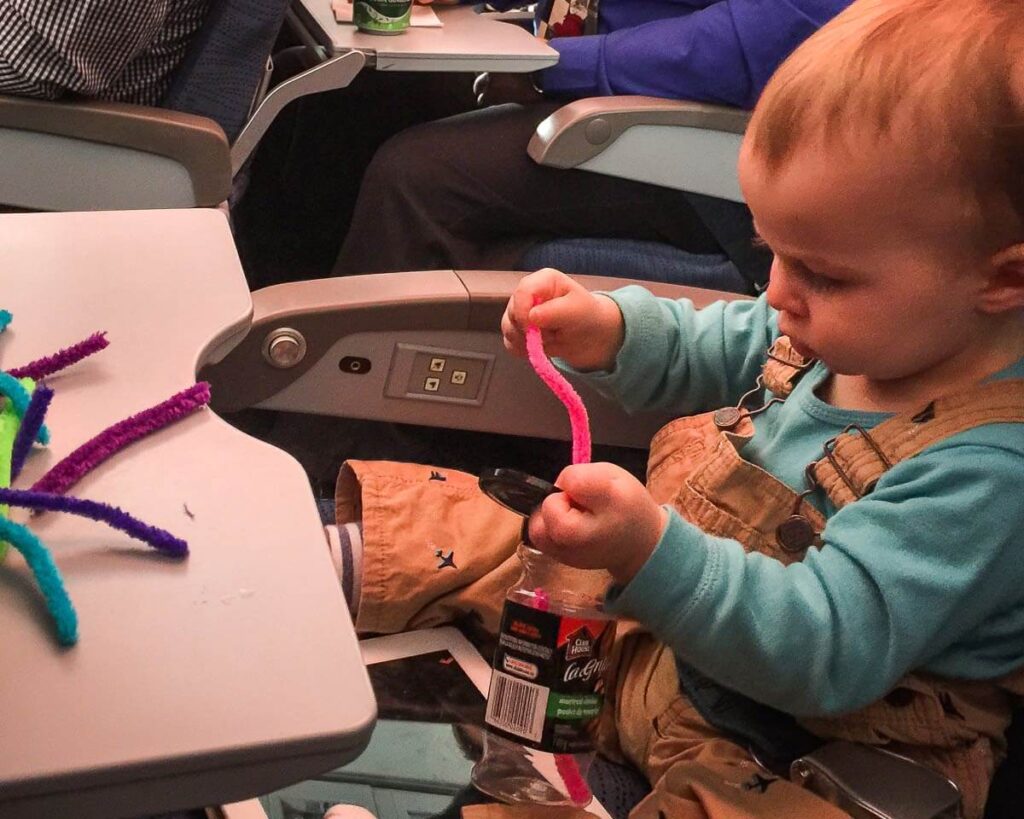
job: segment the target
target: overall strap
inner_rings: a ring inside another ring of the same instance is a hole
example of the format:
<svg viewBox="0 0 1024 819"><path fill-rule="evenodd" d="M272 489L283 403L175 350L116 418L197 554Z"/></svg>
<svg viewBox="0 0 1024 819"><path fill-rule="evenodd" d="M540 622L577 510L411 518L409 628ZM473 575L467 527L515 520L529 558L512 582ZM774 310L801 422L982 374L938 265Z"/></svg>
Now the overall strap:
<svg viewBox="0 0 1024 819"><path fill-rule="evenodd" d="M858 427L849 428L826 444L826 457L811 466L815 480L839 508L869 493L883 473L895 464L914 456L935 443L978 426L997 423L1024 423L1024 379L1005 379L989 382L933 400L920 410L896 415L868 431Z"/></svg>
<svg viewBox="0 0 1024 819"><path fill-rule="evenodd" d="M792 347L787 336L779 336L767 352L767 359L762 369L761 381L764 387L780 398L788 397L800 378L814 362L814 359L807 359L797 353Z"/></svg>

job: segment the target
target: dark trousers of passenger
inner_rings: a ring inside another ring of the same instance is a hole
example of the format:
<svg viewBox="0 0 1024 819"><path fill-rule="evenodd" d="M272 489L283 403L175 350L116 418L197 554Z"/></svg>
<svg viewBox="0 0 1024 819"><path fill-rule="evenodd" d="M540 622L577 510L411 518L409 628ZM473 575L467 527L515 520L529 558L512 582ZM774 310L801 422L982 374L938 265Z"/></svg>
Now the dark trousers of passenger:
<svg viewBox="0 0 1024 819"><path fill-rule="evenodd" d="M526 106L510 104L473 111L410 128L387 141L377 152L363 178L355 212L334 271L336 275L434 269L515 269L524 252L535 243L558 237L625 238L663 242L694 253L718 253L722 250L683 192L590 172L538 166L527 154L527 146L538 124L561 104L544 102Z"/></svg>
<svg viewBox="0 0 1024 819"><path fill-rule="evenodd" d="M361 178L375 152L387 139L409 127L474 108L473 75L376 71L362 71L347 88L304 97L287 106L261 142L251 167L248 188L232 208L233 234L252 290L277 283L329 276L336 261L343 237L353 213ZM277 79L286 79L294 70Z"/></svg>

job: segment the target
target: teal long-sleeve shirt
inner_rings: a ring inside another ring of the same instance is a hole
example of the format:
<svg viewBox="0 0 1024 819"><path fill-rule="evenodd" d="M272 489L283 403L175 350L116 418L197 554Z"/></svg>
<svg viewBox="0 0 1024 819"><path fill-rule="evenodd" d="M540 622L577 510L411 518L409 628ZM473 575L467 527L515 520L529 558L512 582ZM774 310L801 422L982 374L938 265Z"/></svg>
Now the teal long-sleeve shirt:
<svg viewBox="0 0 1024 819"><path fill-rule="evenodd" d="M738 542L706 534L674 513L652 556L628 585L610 590L609 610L640 620L684 660L727 687L797 716L843 713L879 699L908 671L922 669L946 677L976 679L996 678L1024 663L1024 424L990 424L953 436L887 471L870 495L838 511L821 493L810 499L827 517L823 549L811 549L802 562L787 566L760 554L747 554ZM688 301L659 300L635 286L611 294L625 316L625 340L612 372L589 375L589 381L629 409L672 409L682 415L734 403L753 385L778 330L775 315L764 300L716 304L697 312ZM828 373L819 363L806 374L788 399L755 417L755 437L742 454L792 487L803 490L806 464L821 458L823 442L852 423L872 428L889 415L836 409L813 394ZM1024 358L994 377L1024 378Z"/></svg>

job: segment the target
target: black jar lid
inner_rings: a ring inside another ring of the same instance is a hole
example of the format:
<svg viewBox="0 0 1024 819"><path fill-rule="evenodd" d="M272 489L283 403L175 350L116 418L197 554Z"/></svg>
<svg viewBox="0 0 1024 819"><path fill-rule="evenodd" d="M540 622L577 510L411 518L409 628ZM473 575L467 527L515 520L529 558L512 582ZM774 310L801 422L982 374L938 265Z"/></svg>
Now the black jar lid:
<svg viewBox="0 0 1024 819"><path fill-rule="evenodd" d="M485 469L479 477L479 485L481 490L500 505L524 517L529 517L548 495L562 490L548 482L524 472L507 468Z"/></svg>

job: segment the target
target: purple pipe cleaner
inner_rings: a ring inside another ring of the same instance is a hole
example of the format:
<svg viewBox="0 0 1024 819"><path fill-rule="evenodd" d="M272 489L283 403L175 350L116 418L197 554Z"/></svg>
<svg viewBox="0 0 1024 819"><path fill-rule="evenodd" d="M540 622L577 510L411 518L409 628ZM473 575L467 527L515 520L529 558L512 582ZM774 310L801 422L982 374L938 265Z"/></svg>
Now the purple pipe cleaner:
<svg viewBox="0 0 1024 819"><path fill-rule="evenodd" d="M208 382L200 382L178 393L161 403L116 423L85 443L56 464L30 488L34 491L60 495L98 465L128 445L184 417L208 403L210 399L210 388Z"/></svg>
<svg viewBox="0 0 1024 819"><path fill-rule="evenodd" d="M37 384L16 435L13 445L11 457L11 478L12 482L18 477L33 443L42 427L44 418L54 394L53 390L42 384Z"/></svg>
<svg viewBox="0 0 1024 819"><path fill-rule="evenodd" d="M59 350L56 354L38 359L20 367L8 371L17 378L29 377L34 380L38 380L55 373L107 347L109 343L104 332L96 332L84 340L64 349Z"/></svg>
<svg viewBox="0 0 1024 819"><path fill-rule="evenodd" d="M90 518L124 532L136 539L146 543L164 554L175 557L185 557L188 553L187 543L163 529L146 524L115 506L96 501L27 490L6 489L0 488L0 503L18 507L64 512Z"/></svg>

